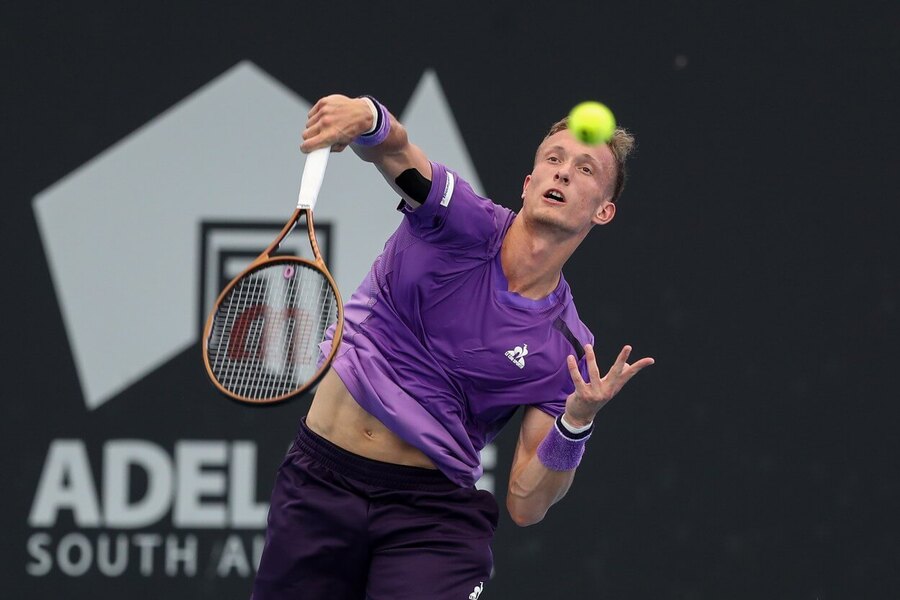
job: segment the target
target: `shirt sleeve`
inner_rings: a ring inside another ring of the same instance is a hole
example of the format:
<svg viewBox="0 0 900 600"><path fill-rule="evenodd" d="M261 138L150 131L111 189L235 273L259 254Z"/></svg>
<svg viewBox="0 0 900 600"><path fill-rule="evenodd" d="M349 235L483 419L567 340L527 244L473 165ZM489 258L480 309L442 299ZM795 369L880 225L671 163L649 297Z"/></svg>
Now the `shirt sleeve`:
<svg viewBox="0 0 900 600"><path fill-rule="evenodd" d="M400 209L404 214L413 234L424 241L457 250L471 252L480 248L486 252L499 241L505 228L505 222L513 217L512 212L475 193L470 184L454 172L437 163L432 163L432 180L431 189L424 203L414 210L403 202Z"/></svg>

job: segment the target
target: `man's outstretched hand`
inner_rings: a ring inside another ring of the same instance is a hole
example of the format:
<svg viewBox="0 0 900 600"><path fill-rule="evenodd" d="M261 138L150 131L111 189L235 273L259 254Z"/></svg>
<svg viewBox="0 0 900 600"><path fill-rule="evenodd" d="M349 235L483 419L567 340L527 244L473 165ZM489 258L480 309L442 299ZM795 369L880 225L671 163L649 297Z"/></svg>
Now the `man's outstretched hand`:
<svg viewBox="0 0 900 600"><path fill-rule="evenodd" d="M645 367L654 364L654 359L649 357L643 358L631 364L627 362L633 347L625 345L610 369L602 378L592 345L586 345L584 349L588 368L589 381L585 381L579 370L576 358L571 355L567 357L567 365L576 390L566 400L565 421L575 427L585 426L592 422L598 411L617 394L630 379Z"/></svg>

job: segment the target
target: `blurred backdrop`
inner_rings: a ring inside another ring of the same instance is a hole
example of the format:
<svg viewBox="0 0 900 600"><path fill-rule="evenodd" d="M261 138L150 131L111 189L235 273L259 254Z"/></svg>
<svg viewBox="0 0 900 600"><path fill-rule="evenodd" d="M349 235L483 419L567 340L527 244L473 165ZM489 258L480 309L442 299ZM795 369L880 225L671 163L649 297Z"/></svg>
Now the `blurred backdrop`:
<svg viewBox="0 0 900 600"><path fill-rule="evenodd" d="M900 252L898 237L900 8L889 2L652 2L128 3L9 2L0 9L3 125L1 165L6 200L0 227L5 268L2 313L2 573L5 598L247 598L258 553L273 476L309 399L260 411L220 399L204 376L197 338L212 293L269 240L293 207L302 161L298 140L310 105L326 93L373 94L409 125L412 138L434 159L456 168L484 194L514 210L536 147L549 125L585 98L605 101L639 141L615 222L594 231L564 271L605 365L626 342L658 360L603 411L573 489L540 525L520 530L504 515L495 543L495 575L484 598L753 599L884 598L900 590L897 368ZM333 161L320 202L324 244L345 297L353 290L397 221L396 198L373 171L345 152ZM517 419L486 452L484 486L504 496Z"/></svg>

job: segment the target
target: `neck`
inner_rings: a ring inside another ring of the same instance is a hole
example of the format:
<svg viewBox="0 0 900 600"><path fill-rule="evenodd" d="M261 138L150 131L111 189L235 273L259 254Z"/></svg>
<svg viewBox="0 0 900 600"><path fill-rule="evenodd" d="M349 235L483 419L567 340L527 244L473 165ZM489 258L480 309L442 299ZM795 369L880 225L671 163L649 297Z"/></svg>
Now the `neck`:
<svg viewBox="0 0 900 600"><path fill-rule="evenodd" d="M510 291L531 299L541 299L553 292L559 283L562 267L580 243L584 236L577 237L556 235L546 230L532 227L520 215L512 223L503 241L501 249L501 263Z"/></svg>

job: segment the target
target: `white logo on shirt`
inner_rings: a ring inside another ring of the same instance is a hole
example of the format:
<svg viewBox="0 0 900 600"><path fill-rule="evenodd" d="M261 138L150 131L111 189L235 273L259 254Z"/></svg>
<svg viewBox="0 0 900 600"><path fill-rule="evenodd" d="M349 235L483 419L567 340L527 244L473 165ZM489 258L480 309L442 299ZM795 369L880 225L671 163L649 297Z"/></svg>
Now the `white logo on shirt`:
<svg viewBox="0 0 900 600"><path fill-rule="evenodd" d="M522 369L525 365L524 358L528 353L527 344L523 344L522 346L516 346L513 350L508 350L505 354L518 368Z"/></svg>
<svg viewBox="0 0 900 600"><path fill-rule="evenodd" d="M452 196L455 186L455 179L452 173L448 172L446 174L446 180L444 189L440 203L441 206L448 206Z"/></svg>
<svg viewBox="0 0 900 600"><path fill-rule="evenodd" d="M480 582L474 589L472 593L468 595L469 600L478 600L480 595L483 590L483 582Z"/></svg>

